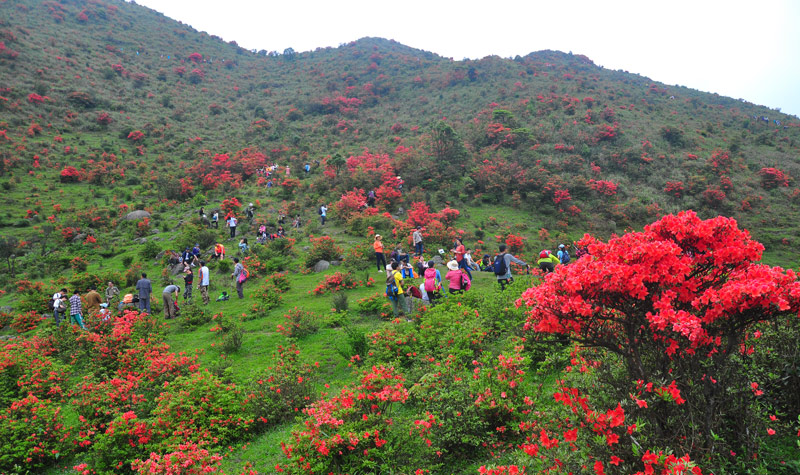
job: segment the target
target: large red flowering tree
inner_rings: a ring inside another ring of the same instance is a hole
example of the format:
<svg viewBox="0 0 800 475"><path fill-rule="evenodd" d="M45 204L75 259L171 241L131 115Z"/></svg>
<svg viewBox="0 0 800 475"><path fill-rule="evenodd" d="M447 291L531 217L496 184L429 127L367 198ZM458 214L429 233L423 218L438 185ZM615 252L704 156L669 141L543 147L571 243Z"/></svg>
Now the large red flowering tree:
<svg viewBox="0 0 800 475"><path fill-rule="evenodd" d="M641 403L636 409L662 444L683 445L686 451L708 453L721 450L719 436L734 450L745 452L756 446L756 425L760 417L755 398L760 395L747 370L757 324L766 329L770 324L795 320L800 309L800 285L794 272L758 263L764 248L731 218L719 217L702 221L692 210L664 217L641 231L615 237L606 243L586 235L579 245L588 247L589 254L547 276L543 283L524 292L521 299L529 308L525 330L563 335L580 344L606 350L607 357L609 372L603 390L624 402L646 385L671 386L670 397L651 407Z"/></svg>

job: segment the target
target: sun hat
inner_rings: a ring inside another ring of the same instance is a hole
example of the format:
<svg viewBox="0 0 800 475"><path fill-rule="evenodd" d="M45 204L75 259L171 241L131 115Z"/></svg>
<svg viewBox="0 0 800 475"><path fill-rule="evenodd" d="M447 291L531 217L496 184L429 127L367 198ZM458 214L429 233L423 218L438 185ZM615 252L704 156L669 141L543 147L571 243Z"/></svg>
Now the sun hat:
<svg viewBox="0 0 800 475"><path fill-rule="evenodd" d="M459 269L458 261L452 260L447 263L448 270L449 269L454 271Z"/></svg>
<svg viewBox="0 0 800 475"><path fill-rule="evenodd" d="M565 248L565 245L563 244L559 244L559 249L561 249Z"/></svg>

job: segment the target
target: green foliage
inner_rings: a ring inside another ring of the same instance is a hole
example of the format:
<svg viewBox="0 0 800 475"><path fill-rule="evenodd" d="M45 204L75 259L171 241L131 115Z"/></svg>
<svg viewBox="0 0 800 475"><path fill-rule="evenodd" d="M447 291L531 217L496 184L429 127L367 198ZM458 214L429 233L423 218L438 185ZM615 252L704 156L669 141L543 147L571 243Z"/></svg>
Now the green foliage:
<svg viewBox="0 0 800 475"><path fill-rule="evenodd" d="M207 324L211 321L211 315L195 301L188 303L184 303L181 307L180 323L184 328L189 329L195 328L199 326Z"/></svg>
<svg viewBox="0 0 800 475"><path fill-rule="evenodd" d="M144 259L155 259L162 250L162 246L153 240L149 240L139 247L139 256Z"/></svg>

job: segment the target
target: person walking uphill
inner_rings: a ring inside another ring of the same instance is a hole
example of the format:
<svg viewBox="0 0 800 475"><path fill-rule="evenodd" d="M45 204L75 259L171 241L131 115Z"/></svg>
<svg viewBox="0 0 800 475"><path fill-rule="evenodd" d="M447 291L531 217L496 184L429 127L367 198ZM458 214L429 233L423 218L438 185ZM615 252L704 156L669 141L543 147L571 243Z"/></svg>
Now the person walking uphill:
<svg viewBox="0 0 800 475"><path fill-rule="evenodd" d="M375 249L376 262L379 272L383 272L387 265L385 258L382 237L380 234L376 234L373 245L374 251Z"/></svg>
<svg viewBox="0 0 800 475"><path fill-rule="evenodd" d="M234 215L230 215L230 216L226 221L229 227L230 231L230 238L234 238L236 234L236 229L238 222L238 221Z"/></svg>
<svg viewBox="0 0 800 475"><path fill-rule="evenodd" d="M323 204L324 205L321 205L319 209L319 213L321 221L321 225L325 226L324 225L326 220L327 214L327 210L328 210L327 206Z"/></svg>
<svg viewBox="0 0 800 475"><path fill-rule="evenodd" d="M200 264L201 266L199 272L199 288L204 304L208 306L209 300L208 289L210 280L209 277L209 270L207 266L205 261L201 261Z"/></svg>
<svg viewBox="0 0 800 475"><path fill-rule="evenodd" d="M136 287L139 297L139 307L138 307L140 311L146 311L149 315L151 312L150 298L152 291L151 281L147 277L147 273L141 273L142 278L137 282Z"/></svg>
<svg viewBox="0 0 800 475"><path fill-rule="evenodd" d="M60 325L62 317L66 315L65 314L67 309L67 288L63 288L58 292L54 293L53 298L53 314L56 325Z"/></svg>
<svg viewBox="0 0 800 475"><path fill-rule="evenodd" d="M240 262L238 257L233 259L235 264L234 270L231 276L235 279L236 283L236 288L239 300L244 298L243 291L243 285L246 280L247 276L244 267Z"/></svg>
<svg viewBox="0 0 800 475"><path fill-rule="evenodd" d="M102 298L97 291L95 286L91 286L85 297L87 305L86 310L87 314L93 311L96 312L100 310L100 305L102 302Z"/></svg>
<svg viewBox="0 0 800 475"><path fill-rule="evenodd" d="M69 298L70 312L70 323L74 322L79 325L82 329L86 330L82 317L82 302L79 290L75 289L72 296Z"/></svg>
<svg viewBox="0 0 800 475"><path fill-rule="evenodd" d="M165 319L169 320L175 318L175 301L178 297L180 292L180 287L176 285L170 284L163 289L162 295L164 310Z"/></svg>
<svg viewBox="0 0 800 475"><path fill-rule="evenodd" d="M506 285L514 282L510 265L513 262L519 265L525 266L527 268L528 264L521 260L506 252L506 245L502 243L499 247L499 254L496 256L492 267L503 292Z"/></svg>
<svg viewBox="0 0 800 475"><path fill-rule="evenodd" d="M399 263L394 260L391 264L391 272L386 281L387 285L386 294L392 303L393 311L395 318L408 312L408 304L403 286L403 279L399 269Z"/></svg>

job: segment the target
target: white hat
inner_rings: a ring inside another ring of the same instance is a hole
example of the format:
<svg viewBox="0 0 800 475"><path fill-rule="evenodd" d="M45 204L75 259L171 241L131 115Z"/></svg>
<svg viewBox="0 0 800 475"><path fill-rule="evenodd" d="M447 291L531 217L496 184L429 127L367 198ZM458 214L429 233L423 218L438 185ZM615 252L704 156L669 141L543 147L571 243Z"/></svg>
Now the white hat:
<svg viewBox="0 0 800 475"><path fill-rule="evenodd" d="M559 247L559 249L565 248L565 245L563 244L561 244L557 247Z"/></svg>
<svg viewBox="0 0 800 475"><path fill-rule="evenodd" d="M455 271L459 269L458 261L452 260L447 263L448 270L449 269Z"/></svg>

